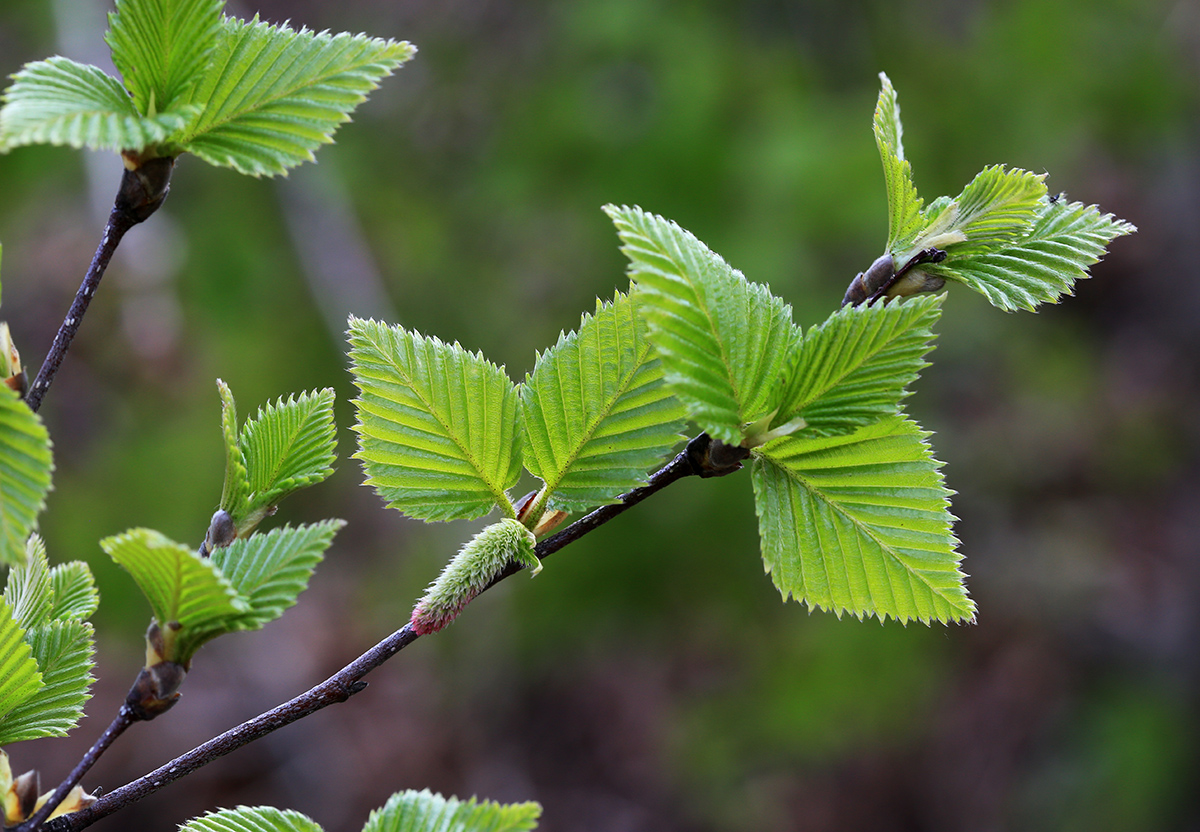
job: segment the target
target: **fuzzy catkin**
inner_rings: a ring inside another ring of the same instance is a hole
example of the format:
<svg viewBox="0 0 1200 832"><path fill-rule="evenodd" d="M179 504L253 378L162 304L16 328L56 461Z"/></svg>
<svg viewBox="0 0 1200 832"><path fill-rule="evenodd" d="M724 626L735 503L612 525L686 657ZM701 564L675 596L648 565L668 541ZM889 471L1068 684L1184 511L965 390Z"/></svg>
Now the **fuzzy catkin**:
<svg viewBox="0 0 1200 832"><path fill-rule="evenodd" d="M422 636L436 632L448 625L512 560L538 573L542 567L534 552L536 537L517 520L506 518L483 529L462 547L414 607L411 619L413 631Z"/></svg>

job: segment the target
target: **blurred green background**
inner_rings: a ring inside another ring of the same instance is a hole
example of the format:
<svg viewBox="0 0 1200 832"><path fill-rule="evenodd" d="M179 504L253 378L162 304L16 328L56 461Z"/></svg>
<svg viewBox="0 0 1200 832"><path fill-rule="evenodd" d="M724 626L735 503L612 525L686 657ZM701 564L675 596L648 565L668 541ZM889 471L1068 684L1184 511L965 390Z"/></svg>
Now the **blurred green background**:
<svg viewBox="0 0 1200 832"><path fill-rule="evenodd" d="M473 526L422 526L383 509L354 462L343 328L347 312L383 317L483 352L520 379L536 353L627 280L604 202L637 204L680 222L747 275L785 297L806 327L835 309L850 278L879 255L886 233L883 181L869 126L881 70L897 85L918 189L927 198L956 193L983 165L1002 162L1049 174L1048 186L1138 224L1067 302L1036 315L999 313L962 288L951 292L934 358L910 404L945 460L979 624L947 627L841 620L780 601L760 563L749 476L681 483L554 558L535 582L519 578L482 597L453 627L374 672L367 692L245 749L94 828L163 830L212 807L266 802L307 812L332 832L358 830L368 810L402 787L545 804L543 830L1195 830L1200 681L1200 322L1200 107L1200 4L1194 0L909 2L487 2L483 0L284 0L230 5L230 12L410 40L421 49L317 158L284 181L251 180L183 157L164 210L129 235L42 410L56 443L57 483L42 525L53 559L87 559L102 581L100 685L77 737L10 747L17 772L36 765L54 783L114 713L139 664L147 606L97 548L99 538L140 524L197 543L219 496L222 468L215 377L230 383L243 413L292 390L336 387L343 459L333 479L285 503L279 520L349 519L300 606L261 633L228 637L203 649L171 716L133 729L84 781L109 790L324 677L406 620L411 602ZM4 310L28 364L37 366L90 258L121 170L115 157L33 147L0 158ZM101 64L102 7L78 0L0 2L0 70L56 52Z"/></svg>

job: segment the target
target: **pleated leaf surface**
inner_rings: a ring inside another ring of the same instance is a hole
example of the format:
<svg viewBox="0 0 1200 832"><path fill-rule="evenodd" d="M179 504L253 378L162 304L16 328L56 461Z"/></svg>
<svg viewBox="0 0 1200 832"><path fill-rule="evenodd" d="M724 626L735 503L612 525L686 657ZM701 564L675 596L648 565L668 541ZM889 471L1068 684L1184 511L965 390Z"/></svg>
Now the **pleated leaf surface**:
<svg viewBox="0 0 1200 832"><path fill-rule="evenodd" d="M528 832L536 827L542 806L533 802L505 805L488 801L462 800L452 797L446 798L426 790L418 792L411 790L394 794L383 807L372 812L363 828L363 832Z"/></svg>
<svg viewBox="0 0 1200 832"><path fill-rule="evenodd" d="M0 564L13 564L24 560L27 541L35 526L38 515L44 506L50 488L53 465L49 435L40 418L8 386L0 385Z"/></svg>
<svg viewBox="0 0 1200 832"><path fill-rule="evenodd" d="M333 408L335 394L331 388L326 388L279 400L265 406L242 429L239 441L248 473L249 500L252 507L274 505L293 491L322 481L334 471L332 465L336 457L336 441Z"/></svg>

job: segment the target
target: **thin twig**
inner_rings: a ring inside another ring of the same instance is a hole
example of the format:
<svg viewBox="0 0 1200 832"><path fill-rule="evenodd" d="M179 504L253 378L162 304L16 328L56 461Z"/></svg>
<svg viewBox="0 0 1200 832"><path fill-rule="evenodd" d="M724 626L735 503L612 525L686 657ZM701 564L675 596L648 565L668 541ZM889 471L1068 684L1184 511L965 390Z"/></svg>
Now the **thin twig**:
<svg viewBox="0 0 1200 832"><path fill-rule="evenodd" d="M29 407L36 412L62 363L104 274L114 252L127 231L150 216L162 203L168 192L173 159L164 157L147 161L134 169L126 169L100 242L82 282L40 369L25 398Z"/></svg>
<svg viewBox="0 0 1200 832"><path fill-rule="evenodd" d="M343 702L366 687L363 677L420 637L406 624L329 678L303 694L239 725L167 763L154 771L103 796L90 806L73 813L56 818L45 825L47 832L76 832L247 744L330 705ZM688 443L684 450L650 477L646 485L632 490L617 502L597 509L537 545L535 551L539 559L544 559L676 481L688 476L712 477L725 475L738 470L749 452L742 448L726 445L702 433ZM488 587L522 570L519 565L511 564ZM31 822L17 832L32 832L37 826Z"/></svg>

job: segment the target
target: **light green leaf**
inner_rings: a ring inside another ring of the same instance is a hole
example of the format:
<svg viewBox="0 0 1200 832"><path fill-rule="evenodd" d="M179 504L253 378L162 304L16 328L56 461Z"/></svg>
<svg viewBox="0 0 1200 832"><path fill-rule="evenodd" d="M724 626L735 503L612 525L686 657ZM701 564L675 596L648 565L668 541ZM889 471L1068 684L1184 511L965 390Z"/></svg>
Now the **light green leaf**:
<svg viewBox="0 0 1200 832"><path fill-rule="evenodd" d="M24 630L19 626L7 601L0 597L0 729L2 729L5 717L35 695L42 684L42 675L32 654L32 649L26 639Z"/></svg>
<svg viewBox="0 0 1200 832"><path fill-rule="evenodd" d="M260 409L256 417L249 419L242 429L239 442L248 471L251 509L272 506L289 494L299 489L322 481L332 473L336 442L333 412L334 390L326 388L275 402Z"/></svg>
<svg viewBox="0 0 1200 832"><path fill-rule="evenodd" d="M51 620L83 620L89 618L99 606L99 594L95 584L95 580L87 564L77 561L72 561L52 568L50 572L53 591L53 601L50 613Z"/></svg>
<svg viewBox="0 0 1200 832"><path fill-rule="evenodd" d="M1132 224L1101 213L1097 207L1059 199L1053 202L1043 198L1033 226L1026 235L1006 248L921 267L927 271L961 281L982 294L994 305L1007 311L1019 309L1033 310L1042 302L1056 303L1061 296L1071 294L1075 280L1088 278L1087 267L1099 261L1112 239L1137 231Z"/></svg>
<svg viewBox="0 0 1200 832"><path fill-rule="evenodd" d="M880 73L881 89L874 115L874 134L884 170L888 207L888 235L886 251L895 253L907 249L923 227L921 212L922 201L918 196L913 182L910 163L904 157L900 111L895 90L885 73Z"/></svg>
<svg viewBox="0 0 1200 832"><path fill-rule="evenodd" d="M0 564L14 564L23 560L26 552L26 543L49 492L53 467L49 436L39 416L31 411L15 392L4 385L0 385Z"/></svg>
<svg viewBox="0 0 1200 832"><path fill-rule="evenodd" d="M794 337L790 307L759 284L749 282L691 234L674 223L636 208L609 206L604 207L619 231L623 251L631 262L630 275L638 290L635 295L639 313L649 324L649 336L661 357L668 385L686 407L690 417L714 437L733 446L742 443L745 425L765 416L769 398Z"/></svg>
<svg viewBox="0 0 1200 832"><path fill-rule="evenodd" d="M519 394L503 369L459 346L373 321L350 318L351 370L361 395L355 401L358 417L359 451L354 455L363 462L368 483L393 507L415 518L430 520L468 519L482 516L498 504L505 516L516 517L506 490L515 484L521 471Z"/></svg>
<svg viewBox="0 0 1200 832"><path fill-rule="evenodd" d="M928 364L923 357L932 349L933 327L941 313L942 296L913 297L905 302L843 307L820 325L808 330L793 349L778 395L779 406L772 428L802 417L809 434L844 433L896 413L900 402L910 393L908 387Z"/></svg>
<svg viewBox="0 0 1200 832"><path fill-rule="evenodd" d="M898 415L846 435L825 438L787 437L757 449L752 473L765 567L785 598L790 596L813 608L895 619L948 622L974 619L975 605L966 595L949 512L948 491L926 440L927 434Z"/></svg>
<svg viewBox="0 0 1200 832"><path fill-rule="evenodd" d="M228 547L214 550L211 559L237 592L248 601L250 611L240 617L235 624L240 629L257 629L278 617L296 602L298 595L304 591L313 572L336 533L345 523L340 520L329 520L297 528L284 527L236 541Z"/></svg>
<svg viewBox="0 0 1200 832"><path fill-rule="evenodd" d="M333 134L378 82L416 53L411 44L344 33L333 35L269 25L256 19L250 22L227 18L223 21L209 69L193 100L207 102L204 110L177 140L182 148L215 165L231 167L250 176L276 175L313 158L313 151L322 144L331 142Z"/></svg>
<svg viewBox="0 0 1200 832"><path fill-rule="evenodd" d="M321 832L322 828L310 818L294 810L281 810L267 806L253 807L240 806L234 809L224 809L195 818L179 827L179 832Z"/></svg>
<svg viewBox="0 0 1200 832"><path fill-rule="evenodd" d="M950 231L961 233L964 241L948 243L944 247L951 259L993 250L1006 246L1029 233L1040 205L1046 198L1045 174L1035 174L1019 169L1008 170L1003 166L991 166L981 170L949 207L954 219Z"/></svg>
<svg viewBox="0 0 1200 832"><path fill-rule="evenodd" d="M556 345L539 356L534 370L521 389L525 466L542 480L551 494L549 506L568 511L584 510L609 501L645 482L645 474L681 436L683 408L663 382L663 373L629 297L618 293L611 304L598 303L595 315L585 315L578 331L561 337Z"/></svg>
<svg viewBox="0 0 1200 832"><path fill-rule="evenodd" d="M372 812L363 828L363 832L528 832L536 827L542 806L533 802L504 805L488 801L476 802L475 798L463 801L453 797L445 798L426 790L418 792L412 790L394 794L383 807Z"/></svg>
<svg viewBox="0 0 1200 832"><path fill-rule="evenodd" d="M241 445L237 418L236 403L229 386L218 378L217 384L222 403L222 433L226 457L225 476L220 504L220 508L226 510L235 520L248 514L250 486L245 455Z"/></svg>
<svg viewBox="0 0 1200 832"><path fill-rule="evenodd" d="M112 51L113 63L121 73L138 112L147 115L173 109L177 103L190 104L188 94L200 79L216 41L224 0L117 0L115 12L109 14L110 29L105 38Z"/></svg>
<svg viewBox="0 0 1200 832"><path fill-rule="evenodd" d="M188 548L150 529L134 529L102 540L100 545L110 557L129 572L150 604L154 616L168 641L168 654L163 657L184 665L205 641L236 628L236 620L251 609L210 559L200 557ZM174 621L181 625L177 631L172 625Z"/></svg>
<svg viewBox="0 0 1200 832"><path fill-rule="evenodd" d="M19 626L26 629L49 621L54 598L50 572L44 544L39 536L31 535L27 544L25 562L11 566L3 594Z"/></svg>
<svg viewBox="0 0 1200 832"><path fill-rule="evenodd" d="M149 116L141 116L119 82L93 66L80 64L62 57L53 57L46 60L29 63L13 76L12 83L5 92L3 107L0 111L0 152L22 145L39 143L121 151L138 150L162 142L172 133L183 128L189 112L164 112Z"/></svg>
<svg viewBox="0 0 1200 832"><path fill-rule="evenodd" d="M5 715L0 722L0 745L23 740L52 736L64 736L77 725L83 714L83 706L90 697L89 688L94 679L92 675L94 647L92 626L87 622L73 620L52 622L29 629L26 638L42 675L42 684L34 695Z"/></svg>

